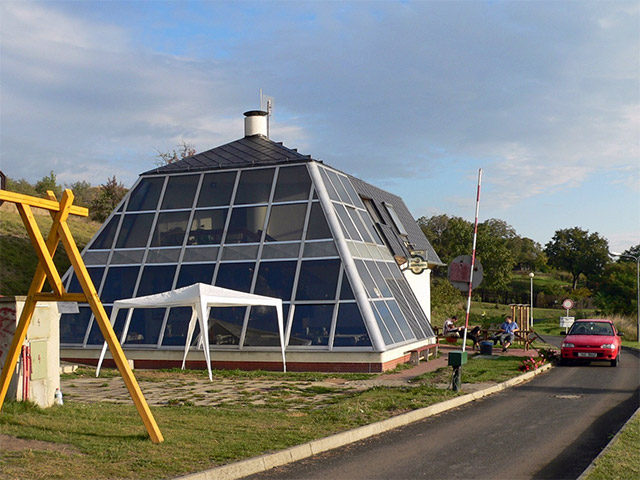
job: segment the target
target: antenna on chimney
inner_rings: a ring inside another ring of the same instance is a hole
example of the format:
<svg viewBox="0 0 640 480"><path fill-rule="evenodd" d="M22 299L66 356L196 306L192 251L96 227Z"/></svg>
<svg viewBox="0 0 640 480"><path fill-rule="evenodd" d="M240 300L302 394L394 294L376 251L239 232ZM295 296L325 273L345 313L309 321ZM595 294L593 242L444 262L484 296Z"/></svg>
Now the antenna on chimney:
<svg viewBox="0 0 640 480"><path fill-rule="evenodd" d="M272 114L274 105L274 97L268 96L263 94L263 90L260 88L260 109L267 112L267 136L270 137L269 127L270 125L270 118Z"/></svg>

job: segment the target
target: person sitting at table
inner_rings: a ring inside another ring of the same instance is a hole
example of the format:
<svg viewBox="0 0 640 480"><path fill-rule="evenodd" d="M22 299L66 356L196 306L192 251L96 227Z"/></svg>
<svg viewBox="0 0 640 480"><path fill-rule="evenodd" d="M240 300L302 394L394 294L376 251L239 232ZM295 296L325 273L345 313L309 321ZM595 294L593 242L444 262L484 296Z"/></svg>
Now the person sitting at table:
<svg viewBox="0 0 640 480"><path fill-rule="evenodd" d="M515 336L515 332L519 330L518 326L513 320L511 316L507 316L502 324L501 323L499 336L494 339L494 346L496 342L496 339L499 340L502 346L502 352L506 352L509 347L512 343Z"/></svg>
<svg viewBox="0 0 640 480"><path fill-rule="evenodd" d="M445 321L443 327L443 334L445 337L464 338L465 327L456 327L454 323L458 320L456 316L453 316ZM473 348L475 349L479 347L478 339L480 328L479 326L475 326L472 330L467 333L467 339L470 339L473 343Z"/></svg>
<svg viewBox="0 0 640 480"><path fill-rule="evenodd" d="M457 338L461 336L464 332L464 327L456 327L455 322L457 321L457 317L455 315L447 319L446 319L443 325L443 335L446 337L453 337Z"/></svg>

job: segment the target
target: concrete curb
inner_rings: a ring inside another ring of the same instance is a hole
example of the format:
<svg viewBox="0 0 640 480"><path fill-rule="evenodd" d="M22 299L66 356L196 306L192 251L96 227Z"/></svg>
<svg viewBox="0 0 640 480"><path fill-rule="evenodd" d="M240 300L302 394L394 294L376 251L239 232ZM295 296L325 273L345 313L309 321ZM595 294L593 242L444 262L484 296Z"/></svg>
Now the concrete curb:
<svg viewBox="0 0 640 480"><path fill-rule="evenodd" d="M538 375L552 368L553 364L547 364L537 369L488 388L423 408L412 411L371 424L360 427L286 449L278 452L267 454L200 472L179 477L175 480L234 480L290 463L333 449L341 447L429 417L466 404L525 382Z"/></svg>
<svg viewBox="0 0 640 480"><path fill-rule="evenodd" d="M585 480L590 473L595 467L598 461L612 446L616 442L618 438L621 434L628 426L633 419L640 414L640 407L625 423L618 432L605 447L576 480Z"/></svg>

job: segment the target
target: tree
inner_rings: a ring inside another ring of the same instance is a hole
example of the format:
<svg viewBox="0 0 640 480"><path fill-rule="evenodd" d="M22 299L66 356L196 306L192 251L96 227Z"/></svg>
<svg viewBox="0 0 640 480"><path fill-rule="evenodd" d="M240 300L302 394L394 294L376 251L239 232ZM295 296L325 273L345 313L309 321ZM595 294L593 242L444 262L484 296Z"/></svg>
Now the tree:
<svg viewBox="0 0 640 480"><path fill-rule="evenodd" d="M614 314L631 316L637 312L637 292L636 266L634 261L623 261L621 259L616 262L606 266L602 276L602 281L594 298L594 303L599 310L606 315L610 315Z"/></svg>
<svg viewBox="0 0 640 480"><path fill-rule="evenodd" d="M101 185L99 194L97 196L92 202L90 206L90 218L103 223L110 214L120 202L127 192L127 190L122 183L119 183L114 175L113 177L108 179L106 184Z"/></svg>
<svg viewBox="0 0 640 480"><path fill-rule="evenodd" d="M61 186L57 184L57 181L55 173L52 170L49 175L44 177L38 181L35 185L35 191L40 195L44 197L49 189L54 192L57 198L60 198L62 191Z"/></svg>
<svg viewBox="0 0 640 480"><path fill-rule="evenodd" d="M610 262L608 241L597 233L589 234L589 232L578 227L556 231L552 239L545 245L545 253L548 258L548 263L555 268L569 272L572 276L572 288L576 290L579 277L582 273L587 277L592 276L596 277L603 273L605 266Z"/></svg>
<svg viewBox="0 0 640 480"><path fill-rule="evenodd" d="M530 238L517 236L509 241L509 247L512 252L517 269L528 271L539 271L544 270L547 260L541 245Z"/></svg>
<svg viewBox="0 0 640 480"><path fill-rule="evenodd" d="M73 191L74 197L74 204L85 207L89 207L99 194L101 189L98 187L92 187L91 184L85 181L78 181L66 186Z"/></svg>
<svg viewBox="0 0 640 480"><path fill-rule="evenodd" d="M473 227L471 223L459 217L450 217L444 214L428 218L422 217L417 221L423 232L438 255L444 263L448 263L458 256L471 253L472 243Z"/></svg>
<svg viewBox="0 0 640 480"><path fill-rule="evenodd" d="M31 196L37 196L39 192L36 192L35 187L25 179L23 178L17 181L10 179L12 178L7 177L6 182L6 190Z"/></svg>
<svg viewBox="0 0 640 480"><path fill-rule="evenodd" d="M515 263L514 257L509 247L509 242L516 237L514 229L504 221L496 219L490 219L478 225L478 234L476 250L478 258L482 264L484 275L484 280L482 288L497 291L506 290L510 284L511 278L511 273L514 269Z"/></svg>
<svg viewBox="0 0 640 480"><path fill-rule="evenodd" d="M178 150L174 149L170 152L163 152L156 150L157 152L155 164L159 167L173 163L178 161L184 158L195 155L196 151L195 149L195 145L188 144L185 140L182 140L180 144L177 144Z"/></svg>

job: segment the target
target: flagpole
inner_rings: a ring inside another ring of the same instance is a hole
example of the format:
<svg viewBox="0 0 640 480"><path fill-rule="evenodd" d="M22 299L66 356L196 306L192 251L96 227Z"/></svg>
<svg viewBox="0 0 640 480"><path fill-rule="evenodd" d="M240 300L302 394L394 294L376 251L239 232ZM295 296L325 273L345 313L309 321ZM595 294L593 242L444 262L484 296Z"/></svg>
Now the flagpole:
<svg viewBox="0 0 640 480"><path fill-rule="evenodd" d="M469 281L465 325L462 349L464 352L466 348L467 330L468 332L472 290L473 276L475 267L476 249L477 238L478 222L480 198L482 174L482 169L479 169L478 177L477 192L474 229L472 252L472 258Z"/></svg>

